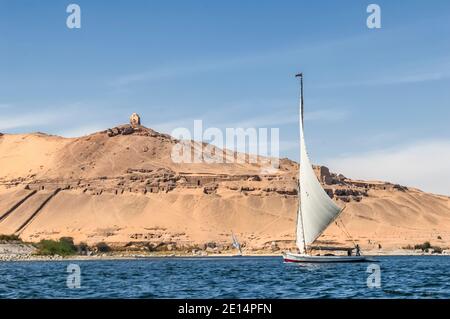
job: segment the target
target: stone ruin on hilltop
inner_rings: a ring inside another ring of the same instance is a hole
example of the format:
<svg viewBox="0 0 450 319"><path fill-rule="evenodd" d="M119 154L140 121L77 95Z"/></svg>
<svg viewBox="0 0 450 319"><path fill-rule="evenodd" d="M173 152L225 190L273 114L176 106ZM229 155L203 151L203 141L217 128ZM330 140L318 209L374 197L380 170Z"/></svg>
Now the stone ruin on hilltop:
<svg viewBox="0 0 450 319"><path fill-rule="evenodd" d="M130 117L129 122L130 120L130 124L128 124L113 128L106 130L107 133L109 137L111 137L119 135L127 135L132 134L138 131L142 131L140 116L136 113L133 113Z"/></svg>
<svg viewBox="0 0 450 319"><path fill-rule="evenodd" d="M132 127L136 127L141 125L140 117L137 113L133 113L130 117L130 123Z"/></svg>

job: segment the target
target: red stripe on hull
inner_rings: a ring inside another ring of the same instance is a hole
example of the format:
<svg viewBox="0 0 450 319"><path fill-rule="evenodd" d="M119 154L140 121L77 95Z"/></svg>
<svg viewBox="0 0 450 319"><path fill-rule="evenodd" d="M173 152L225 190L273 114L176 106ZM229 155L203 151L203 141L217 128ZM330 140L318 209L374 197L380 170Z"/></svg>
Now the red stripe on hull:
<svg viewBox="0 0 450 319"><path fill-rule="evenodd" d="M303 262L305 261L296 260L288 259L284 258L284 261L287 262Z"/></svg>

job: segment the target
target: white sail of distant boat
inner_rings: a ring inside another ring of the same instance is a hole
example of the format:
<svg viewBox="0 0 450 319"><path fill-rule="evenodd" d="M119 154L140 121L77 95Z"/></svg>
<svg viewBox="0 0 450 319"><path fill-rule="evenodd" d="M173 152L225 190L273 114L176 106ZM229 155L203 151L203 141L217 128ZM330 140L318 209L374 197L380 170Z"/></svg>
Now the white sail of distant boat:
<svg viewBox="0 0 450 319"><path fill-rule="evenodd" d="M237 250L238 248L239 254L240 255L242 255L242 251L241 246L239 242L233 232L232 233L232 240L233 240L232 244Z"/></svg>
<svg viewBox="0 0 450 319"><path fill-rule="evenodd" d="M301 73L296 76L300 77L301 85L299 126L300 130L300 141L299 198L299 207L297 217L296 243L299 250L300 254L290 253L286 253L284 256L285 261L300 262L333 262L368 261L365 257L359 255L359 245L357 256L312 256L308 254L308 249L313 242L323 233L330 223L336 219L342 210L328 195L322 187L314 171L307 152L304 133L303 112L303 74Z"/></svg>

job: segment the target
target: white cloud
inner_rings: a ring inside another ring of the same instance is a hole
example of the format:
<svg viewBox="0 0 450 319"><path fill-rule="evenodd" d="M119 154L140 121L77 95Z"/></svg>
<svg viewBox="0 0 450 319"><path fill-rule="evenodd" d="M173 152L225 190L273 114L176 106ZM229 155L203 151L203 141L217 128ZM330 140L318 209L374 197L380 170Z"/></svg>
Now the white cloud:
<svg viewBox="0 0 450 319"><path fill-rule="evenodd" d="M353 178L369 180L383 180L401 184L407 186L416 187L425 191L441 194L450 195L450 140L423 140L415 143L394 148L385 149L359 154L347 155L340 157L329 159L326 162L332 171L341 173L348 177Z"/></svg>

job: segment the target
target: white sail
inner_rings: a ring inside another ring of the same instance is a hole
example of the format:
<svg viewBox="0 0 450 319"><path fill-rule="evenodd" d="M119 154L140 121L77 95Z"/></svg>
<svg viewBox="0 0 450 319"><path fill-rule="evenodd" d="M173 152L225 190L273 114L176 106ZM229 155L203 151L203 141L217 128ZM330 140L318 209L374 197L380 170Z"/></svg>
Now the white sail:
<svg viewBox="0 0 450 319"><path fill-rule="evenodd" d="M232 245L237 249L239 250L239 253L242 253L241 246L234 234L232 231L232 237L233 241Z"/></svg>
<svg viewBox="0 0 450 319"><path fill-rule="evenodd" d="M315 241L332 221L334 220L341 210L323 189L315 174L307 153L305 141L302 117L303 113L302 108L302 100L300 106L300 171L299 175L300 181L300 188L298 220L297 225L297 245L301 253L305 253L306 247Z"/></svg>

